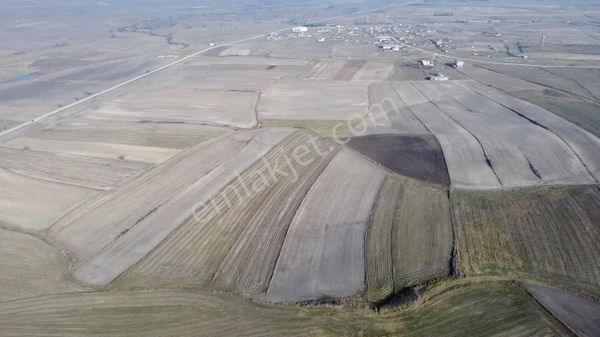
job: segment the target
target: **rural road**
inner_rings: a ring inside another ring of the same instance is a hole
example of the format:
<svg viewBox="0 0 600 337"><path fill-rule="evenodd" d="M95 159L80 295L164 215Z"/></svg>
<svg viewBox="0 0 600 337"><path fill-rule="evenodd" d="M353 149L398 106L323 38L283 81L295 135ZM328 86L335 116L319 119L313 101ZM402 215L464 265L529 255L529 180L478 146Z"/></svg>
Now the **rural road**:
<svg viewBox="0 0 600 337"><path fill-rule="evenodd" d="M46 119L52 116L69 109L101 96L132 83L191 59L201 54L220 47L229 46L253 40L267 36L271 34L278 33L292 29L294 27L287 27L275 31L217 45L197 51L182 58L140 75L113 86L69 104L39 116L33 119L13 127L0 132L0 137L4 136ZM314 23L321 23L337 19L359 15L383 9L403 6L414 2L408 2L386 6L374 8L368 10L356 12L350 14L326 18L312 22Z"/></svg>
<svg viewBox="0 0 600 337"><path fill-rule="evenodd" d="M182 58L135 77L69 104L44 114L26 122L0 132L0 137L4 136L46 119L52 116L96 98L132 83L191 59L208 51L221 47L230 46L244 42L253 40L267 36L271 34L278 33L292 29L292 27L287 27L275 31L217 45L197 51ZM574 66L527 64L488 61L466 58L461 59L472 62L493 64L532 67L543 67L554 68L563 67L578 68L600 68L600 66ZM369 13L383 9L399 7L419 2L420 1L412 1L392 5L374 8L345 15L331 17L315 21L312 23L321 23L333 20ZM454 59L454 57L437 53L400 43L408 48L426 53L432 54L442 58Z"/></svg>
<svg viewBox="0 0 600 337"><path fill-rule="evenodd" d="M471 62L475 63L490 64L511 66L530 67L558 68L593 68L600 69L600 65L549 65L537 64L525 63L503 62L482 60L469 58L459 58L462 60ZM438 53L431 51L407 45L401 42L397 42L401 45L407 48L418 51L434 55L437 57L454 60L458 57L452 56Z"/></svg>

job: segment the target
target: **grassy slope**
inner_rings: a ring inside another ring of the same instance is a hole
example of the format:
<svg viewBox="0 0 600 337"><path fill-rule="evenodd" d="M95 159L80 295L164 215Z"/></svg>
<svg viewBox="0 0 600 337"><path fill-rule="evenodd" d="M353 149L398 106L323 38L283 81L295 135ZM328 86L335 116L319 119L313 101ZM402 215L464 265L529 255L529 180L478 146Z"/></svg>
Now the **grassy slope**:
<svg viewBox="0 0 600 337"><path fill-rule="evenodd" d="M219 295L178 290L166 291L136 291L68 294L57 296L49 296L9 303L0 306L0 331L7 335L18 336L56 335L65 336L131 336L135 335L156 336L295 336L397 336L401 335L420 336L486 336L504 333L513 336L530 336L536 332L546 336L568 335L567 331L551 317L520 287L502 282L458 287L451 290L446 287L433 290L431 296L414 308L387 314L382 314L326 308L296 308L255 304L230 295Z"/></svg>
<svg viewBox="0 0 600 337"><path fill-rule="evenodd" d="M70 281L69 264L66 258L54 247L31 235L8 231L0 229L0 302L22 298L82 289L82 287Z"/></svg>
<svg viewBox="0 0 600 337"><path fill-rule="evenodd" d="M309 130L313 131L321 136L330 138L334 137L344 137L348 135L350 126L354 127L358 130L363 129L357 125L360 125L358 120L347 121L345 120L311 120L279 119L264 119L262 122L262 127L288 127Z"/></svg>

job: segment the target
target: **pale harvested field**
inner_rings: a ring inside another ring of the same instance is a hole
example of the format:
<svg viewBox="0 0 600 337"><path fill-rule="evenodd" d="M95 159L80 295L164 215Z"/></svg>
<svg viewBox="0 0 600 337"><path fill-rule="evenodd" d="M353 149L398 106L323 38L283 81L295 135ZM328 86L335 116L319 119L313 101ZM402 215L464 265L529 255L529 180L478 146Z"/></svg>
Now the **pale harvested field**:
<svg viewBox="0 0 600 337"><path fill-rule="evenodd" d="M466 129L480 142L495 173L504 187L513 187L537 185L581 184L594 183L593 179L577 156L563 140L550 131L532 123L516 113L495 102L491 101L467 88L456 83L434 83L423 82L412 84L434 104L457 124Z"/></svg>
<svg viewBox="0 0 600 337"><path fill-rule="evenodd" d="M191 69L195 66L204 65L204 66L219 65L237 65L260 66L269 67L267 66L288 67L302 67L310 63L307 61L289 58L261 57L263 56L231 57L224 57L222 55L218 57L199 56L189 61L184 70Z"/></svg>
<svg viewBox="0 0 600 337"><path fill-rule="evenodd" d="M334 80L342 68L345 66L346 62L342 59L329 59L327 60L321 60L315 63L312 67L302 74L301 78L305 79L316 80Z"/></svg>
<svg viewBox="0 0 600 337"><path fill-rule="evenodd" d="M354 78L358 71L362 69L366 62L366 60L356 59L354 60L349 60L345 62L343 66L335 76L333 79L335 80L348 81Z"/></svg>
<svg viewBox="0 0 600 337"><path fill-rule="evenodd" d="M597 242L600 231L600 227L597 220L600 216L600 190L595 186L584 187L536 188L524 190L498 192L494 191L453 191L451 197L454 221L457 236L460 271L468 275L513 272L519 272L550 279L558 277L584 282L597 287L600 283L600 247Z"/></svg>
<svg viewBox="0 0 600 337"><path fill-rule="evenodd" d="M295 149L303 147L311 149L307 133L296 133L274 148L233 182L223 188L224 196L215 200L215 205L204 215L202 221L190 218L175 232L156 249L140 262L120 280L119 284L130 285L208 286L230 290L248 295L260 294L266 291L290 223L305 195L335 152L324 157L311 150L304 159L311 162L307 166L294 161L291 168L288 164L289 156ZM287 176L274 176L269 173L268 167L284 167ZM252 193L245 192L245 188L249 189Z"/></svg>
<svg viewBox="0 0 600 337"><path fill-rule="evenodd" d="M109 143L150 147L177 148L186 148L211 139L230 131L221 127L190 124L156 123L151 123L86 119L84 114L81 117L62 121L50 127L29 135L30 138L34 138L63 141L85 142L100 143L110 140Z"/></svg>
<svg viewBox="0 0 600 337"><path fill-rule="evenodd" d="M317 80L359 81L374 82L379 82L388 78L393 71L395 64L391 61L369 61L362 59L353 59L349 60L341 59L326 59L317 62L300 77L304 79Z"/></svg>
<svg viewBox="0 0 600 337"><path fill-rule="evenodd" d="M461 70L466 76L483 84L488 85L510 92L525 90L544 90L543 86L526 81L525 80L513 77L500 73L475 65L467 65Z"/></svg>
<svg viewBox="0 0 600 337"><path fill-rule="evenodd" d="M93 158L70 155L65 155L28 150L26 151L15 149L0 147L0 167L18 174L47 181L67 184L95 189L104 190L119 186L135 178L151 168L149 164L112 159Z"/></svg>
<svg viewBox="0 0 600 337"><path fill-rule="evenodd" d="M339 42L334 45L331 55L333 57L353 57L370 58L374 58L381 57L381 52L370 43L362 44L355 44L351 42Z"/></svg>
<svg viewBox="0 0 600 337"><path fill-rule="evenodd" d="M317 300L324 297L345 297L359 295L364 289L365 274L364 259L364 237L367 229L368 217L384 177L383 171L350 150L342 150L333 160L316 182L307 195L291 224L272 278L267 295L268 301L285 302L305 300Z"/></svg>
<svg viewBox="0 0 600 337"><path fill-rule="evenodd" d="M512 110L517 111L524 116L536 123L550 130L565 141L595 179L600 181L600 139L572 123L544 109L530 103L505 95L501 94L497 91L473 82L465 82L466 85L492 100Z"/></svg>
<svg viewBox="0 0 600 337"><path fill-rule="evenodd" d="M103 142L99 143L72 141L64 141L21 137L2 144L2 146L17 149L22 149L26 148L36 151L41 151L59 154L68 154L77 156L103 158L108 159L118 159L123 156L124 160L138 162L153 164L159 164L165 161L181 151L177 149L161 148L119 144L107 143Z"/></svg>
<svg viewBox="0 0 600 337"><path fill-rule="evenodd" d="M298 80L294 81L281 81L266 90L262 95L258 107L260 118L281 119L347 120L354 115L363 116L367 110L367 85L362 83L338 81L307 81Z"/></svg>
<svg viewBox="0 0 600 337"><path fill-rule="evenodd" d="M171 198L166 200L134 223L126 233L121 232L109 245L105 246L93 257L79 266L75 273L75 277L84 282L96 285L106 285L112 281L140 260L154 249L189 217L198 208L207 204L226 184L235 179L250 166L261 158L274 146L291 134L294 130L288 129L266 129L260 131L248 140L238 152L234 154L230 151L212 156L208 154L207 158L228 156L225 160L215 165L215 162L202 162L203 166L194 167L194 170L206 173L175 193ZM208 146L209 151L215 151L215 146ZM113 224L113 227L122 227L124 224Z"/></svg>
<svg viewBox="0 0 600 337"><path fill-rule="evenodd" d="M333 49L337 43L336 41L331 41L319 42L313 39L299 38L288 38L276 41L254 40L250 47L251 51L251 55L258 56L268 56L276 58L287 58L303 60L307 60L317 58L326 58L330 57Z"/></svg>
<svg viewBox="0 0 600 337"><path fill-rule="evenodd" d="M413 114L437 137L444 153L451 181L453 187L497 188L501 185L492 168L487 164L485 153L482 146L474 136L467 130L459 125L421 94L410 82L397 82L392 83L407 111Z"/></svg>
<svg viewBox="0 0 600 337"><path fill-rule="evenodd" d="M565 81L577 84L579 90L574 94L591 98L600 103L600 86L597 84L600 80L600 69L590 69L580 68L576 69L562 68L551 69L547 68L543 68L545 71L560 77ZM595 55L598 57L598 61L600 61L600 55Z"/></svg>
<svg viewBox="0 0 600 337"><path fill-rule="evenodd" d="M548 310L559 320L566 325L580 337L592 337L597 336L600 329L600 304L588 299L579 296L573 295L561 290L532 284L525 284L527 291L531 294Z"/></svg>
<svg viewBox="0 0 600 337"><path fill-rule="evenodd" d="M73 209L94 195L97 191L89 189L32 178L11 172L5 169L0 169L0 212L0 221L9 225L31 230L41 230L45 229Z"/></svg>
<svg viewBox="0 0 600 337"><path fill-rule="evenodd" d="M529 102L547 110L586 130L595 136L600 138L600 114L596 113L600 110L600 105L585 99L568 94L564 94L552 89L546 89L541 91L532 90L516 92L512 92L511 95L525 101Z"/></svg>
<svg viewBox="0 0 600 337"><path fill-rule="evenodd" d="M546 68L529 67L525 68L521 67L510 67L499 65L485 65L485 68L516 78L519 78L538 85L555 89L577 95L589 98L596 99L600 98L600 91L596 88L600 75L597 70L591 69L581 69L579 70L567 69L567 71L563 71Z"/></svg>
<svg viewBox="0 0 600 337"><path fill-rule="evenodd" d="M369 127L368 134L425 134L429 132L417 117L410 110L410 106L404 103L394 88L390 83L377 83L369 86L369 112L370 120L375 121L368 124Z"/></svg>
<svg viewBox="0 0 600 337"><path fill-rule="evenodd" d="M178 81L179 85L193 89L206 90L237 91L249 91L260 92L265 90L282 79L297 77L305 67L292 65L277 65L278 61L273 64L265 64L248 65L246 64L240 64L191 65L186 66L183 71L178 73L179 77Z"/></svg>
<svg viewBox="0 0 600 337"><path fill-rule="evenodd" d="M352 79L354 81L361 81L378 82L386 80L392 73L394 69L394 63L391 61L367 61L362 67L354 76Z"/></svg>
<svg viewBox="0 0 600 337"><path fill-rule="evenodd" d="M258 98L258 93L250 91L206 90L184 87L175 89L171 88L164 88L142 91L121 97L88 114L86 118L126 121L135 121L183 123L219 125L228 125L247 128L256 125L255 109Z"/></svg>
<svg viewBox="0 0 600 337"><path fill-rule="evenodd" d="M386 80L390 81L412 81L425 80L428 75L426 71L424 71L420 65L414 62L415 58L408 61L396 61L393 69L391 73Z"/></svg>
<svg viewBox="0 0 600 337"><path fill-rule="evenodd" d="M381 188L370 220L366 242L366 267L367 301L372 302L381 301L395 292L399 292L405 288L425 283L431 280L445 277L450 274L450 261L452 245L452 231L447 194L446 190L429 186L411 179L393 176L387 176Z"/></svg>
<svg viewBox="0 0 600 337"><path fill-rule="evenodd" d="M236 154L257 132L252 132L233 135L188 149L134 181L109 194L102 196L83 205L56 224L51 230L51 234L65 245L80 261L85 261L137 223L174 196L231 156Z"/></svg>
<svg viewBox="0 0 600 337"><path fill-rule="evenodd" d="M21 298L32 297L70 291L82 290L84 288L70 281L70 274L68 261L59 250L31 235L14 232L0 229L0 283L0 303Z"/></svg>

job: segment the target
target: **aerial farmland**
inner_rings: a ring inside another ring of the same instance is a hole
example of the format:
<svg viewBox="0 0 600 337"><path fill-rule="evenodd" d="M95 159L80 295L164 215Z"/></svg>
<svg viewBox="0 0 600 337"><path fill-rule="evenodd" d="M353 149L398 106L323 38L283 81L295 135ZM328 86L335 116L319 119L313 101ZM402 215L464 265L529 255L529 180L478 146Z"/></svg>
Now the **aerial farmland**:
<svg viewBox="0 0 600 337"><path fill-rule="evenodd" d="M266 2L257 0L118 2L29 0L24 2L0 1L0 213L0 336L600 336L600 6L595 1L423 1L403 2L347 0Z"/></svg>

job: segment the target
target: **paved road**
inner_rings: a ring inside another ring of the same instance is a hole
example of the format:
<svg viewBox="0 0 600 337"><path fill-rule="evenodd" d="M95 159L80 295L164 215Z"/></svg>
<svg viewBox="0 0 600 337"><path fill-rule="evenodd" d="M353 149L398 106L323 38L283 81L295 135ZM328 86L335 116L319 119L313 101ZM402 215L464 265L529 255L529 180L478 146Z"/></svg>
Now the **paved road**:
<svg viewBox="0 0 600 337"><path fill-rule="evenodd" d="M169 68L193 58L208 51L225 46L230 46L244 42L260 38L265 37L271 34L284 32L292 29L292 27L287 27L275 31L246 38L239 40L221 44L200 50L175 61L162 66L156 69L152 70L123 82L81 99L77 101L44 114L21 124L0 132L0 137L4 136L46 119L47 118L101 96L139 80ZM383 9L398 7L406 5L415 2L407 2L397 4L374 8L367 10L344 15L326 18L313 22L316 23L321 23L341 18L350 17Z"/></svg>

